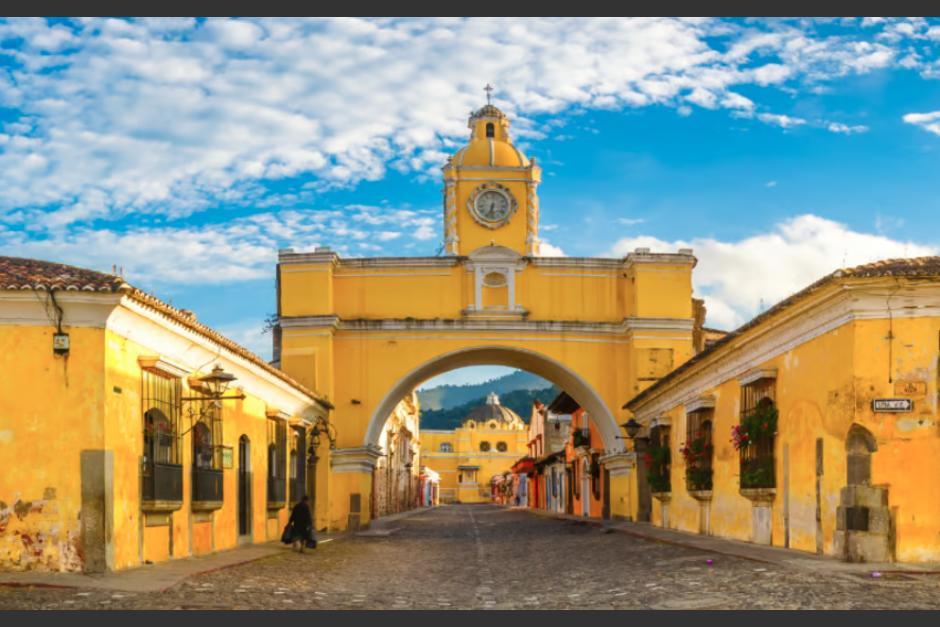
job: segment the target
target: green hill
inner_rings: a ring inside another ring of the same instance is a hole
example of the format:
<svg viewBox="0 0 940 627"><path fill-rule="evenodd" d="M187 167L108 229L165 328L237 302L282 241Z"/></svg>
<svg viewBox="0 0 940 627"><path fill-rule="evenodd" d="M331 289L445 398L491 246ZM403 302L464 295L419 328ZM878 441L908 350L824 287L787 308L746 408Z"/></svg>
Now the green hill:
<svg viewBox="0 0 940 627"><path fill-rule="evenodd" d="M486 386L486 392L477 397L457 406L446 409L425 409L422 402L420 429L453 429L460 426L465 416L474 408L485 403L487 395L492 388ZM530 417L532 403L536 399L543 403L548 404L559 392L559 388L548 383L549 387L538 389L516 389L500 394L500 404L514 411L527 423Z"/></svg>
<svg viewBox="0 0 940 627"><path fill-rule="evenodd" d="M492 391L502 397L509 393L520 390L542 390L552 386L550 382L526 371L518 370L512 373L478 384L455 385L447 384L417 391L422 411L429 410L438 410L455 408L485 397ZM524 412L518 412L522 417L527 418L529 413L527 408Z"/></svg>

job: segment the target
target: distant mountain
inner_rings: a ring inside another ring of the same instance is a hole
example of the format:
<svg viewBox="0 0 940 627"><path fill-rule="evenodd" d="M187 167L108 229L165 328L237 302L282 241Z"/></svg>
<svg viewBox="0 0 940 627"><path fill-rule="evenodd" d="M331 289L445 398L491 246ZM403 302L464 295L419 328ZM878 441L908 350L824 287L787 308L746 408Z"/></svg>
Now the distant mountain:
<svg viewBox="0 0 940 627"><path fill-rule="evenodd" d="M494 392L501 396L519 390L539 390L546 389L552 386L550 382L526 371L518 370L509 374L478 384L455 385L449 384L417 391L422 412L429 410L451 409L475 400L486 397L490 392ZM528 409L524 412L518 412L523 418L528 418Z"/></svg>
<svg viewBox="0 0 940 627"><path fill-rule="evenodd" d="M447 409L426 410L422 405L421 412L420 429L453 429L460 426L467 414L473 409L486 402L488 396L484 394L463 404ZM538 389L518 389L500 394L500 404L516 412L527 424L530 418L532 403L536 399L543 403L548 404L559 392L559 388L548 383L549 387Z"/></svg>

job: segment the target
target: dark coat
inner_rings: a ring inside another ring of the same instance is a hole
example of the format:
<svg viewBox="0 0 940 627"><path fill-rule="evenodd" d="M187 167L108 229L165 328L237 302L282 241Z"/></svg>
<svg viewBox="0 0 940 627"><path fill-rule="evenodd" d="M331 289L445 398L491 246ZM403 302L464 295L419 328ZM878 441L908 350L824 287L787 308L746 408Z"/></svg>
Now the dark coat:
<svg viewBox="0 0 940 627"><path fill-rule="evenodd" d="M308 538L313 525L312 520L312 515L308 504L301 501L296 504L293 508L290 516L289 523L292 528L292 535L295 540L304 540Z"/></svg>

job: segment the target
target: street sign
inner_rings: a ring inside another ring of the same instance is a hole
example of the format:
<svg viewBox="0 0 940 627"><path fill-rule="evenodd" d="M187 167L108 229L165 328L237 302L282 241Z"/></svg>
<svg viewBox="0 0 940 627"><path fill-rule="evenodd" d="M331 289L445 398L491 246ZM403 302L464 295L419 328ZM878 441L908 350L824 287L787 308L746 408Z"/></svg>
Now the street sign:
<svg viewBox="0 0 940 627"><path fill-rule="evenodd" d="M894 398L892 399L874 399L872 402L872 410L875 412L909 412L913 410L913 400L904 398Z"/></svg>

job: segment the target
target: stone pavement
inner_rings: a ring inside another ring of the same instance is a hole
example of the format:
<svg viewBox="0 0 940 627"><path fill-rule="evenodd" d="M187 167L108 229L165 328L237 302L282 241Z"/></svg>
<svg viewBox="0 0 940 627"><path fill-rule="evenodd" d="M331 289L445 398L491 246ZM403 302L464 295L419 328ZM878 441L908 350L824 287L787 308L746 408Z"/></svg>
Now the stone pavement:
<svg viewBox="0 0 940 627"><path fill-rule="evenodd" d="M897 608L940 609L940 576L888 573L878 579L863 570L833 570L769 561L651 538L577 520L564 520L488 505L441 506L393 521L391 535L349 535L304 554L284 551L243 564L192 576L161 592L118 592L100 589L62 589L0 586L0 609L448 609L549 609L608 608L612 609L811 608L854 609ZM827 562L812 555L814 564Z"/></svg>
<svg viewBox="0 0 940 627"><path fill-rule="evenodd" d="M645 523L609 520L588 519L572 515L512 507L509 509L522 511L534 515L570 521L580 521L589 525L660 542L766 563L772 563L791 567L857 574L863 573L870 576L872 572L881 573L940 574L940 564L868 563L849 563L830 556L819 555L780 547L759 545L747 542L662 528Z"/></svg>

